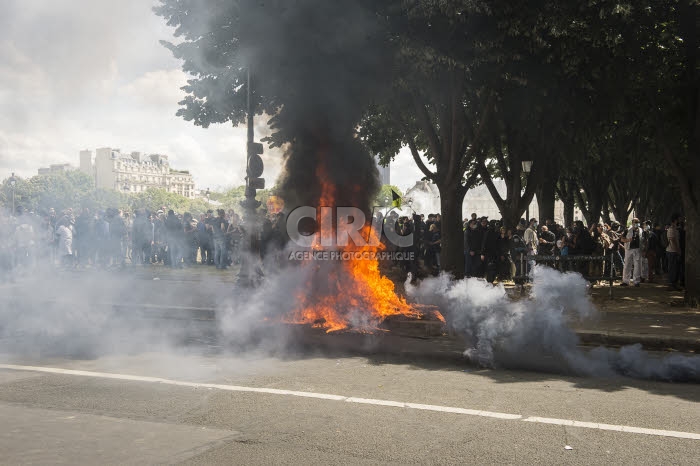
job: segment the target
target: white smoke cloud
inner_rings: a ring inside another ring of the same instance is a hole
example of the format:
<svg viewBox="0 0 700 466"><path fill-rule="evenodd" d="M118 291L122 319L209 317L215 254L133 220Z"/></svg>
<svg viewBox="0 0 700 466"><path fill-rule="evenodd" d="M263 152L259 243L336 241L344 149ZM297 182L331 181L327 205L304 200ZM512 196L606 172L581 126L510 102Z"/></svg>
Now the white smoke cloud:
<svg viewBox="0 0 700 466"><path fill-rule="evenodd" d="M437 305L445 316L450 327L465 338L467 346L465 356L475 363L489 367L521 368L600 376L619 374L642 378L669 380L700 380L700 358L675 354L660 358L643 351L640 345L627 346L618 351L605 348L585 351L578 346L578 338L568 325L570 321L595 318L597 312L588 295L587 283L580 274L572 273L561 273L551 268L539 266L532 270L532 295L518 299L511 299L502 286L493 286L482 280L473 278L456 281L445 275L425 280L416 286L406 283L407 294L413 299L423 304Z"/></svg>

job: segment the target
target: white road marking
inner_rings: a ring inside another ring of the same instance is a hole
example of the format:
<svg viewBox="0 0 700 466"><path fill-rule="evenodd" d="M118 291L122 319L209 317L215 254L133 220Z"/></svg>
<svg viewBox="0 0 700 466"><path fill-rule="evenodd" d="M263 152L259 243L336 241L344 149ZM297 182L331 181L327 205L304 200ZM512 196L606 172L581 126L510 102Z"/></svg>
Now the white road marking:
<svg viewBox="0 0 700 466"><path fill-rule="evenodd" d="M139 382L158 383L184 387L215 389L226 391L247 392L290 396L348 402L352 403L449 413L509 420L513 420L544 424L549 424L592 429L679 438L686 439L700 440L700 433L683 432L618 425L605 424L572 420L538 417L529 417L525 418L521 415L453 407L386 400L351 397L329 394L278 389L219 384L180 381L155 377L110 373L24 365L0 364L1 369L47 373L108 379L125 380Z"/></svg>

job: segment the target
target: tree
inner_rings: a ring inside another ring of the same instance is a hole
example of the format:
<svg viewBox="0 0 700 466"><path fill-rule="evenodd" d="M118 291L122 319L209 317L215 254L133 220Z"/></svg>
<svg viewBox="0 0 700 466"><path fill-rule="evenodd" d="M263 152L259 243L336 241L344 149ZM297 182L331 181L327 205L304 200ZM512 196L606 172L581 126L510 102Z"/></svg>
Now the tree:
<svg viewBox="0 0 700 466"><path fill-rule="evenodd" d="M75 170L44 175L39 175L26 179L16 176L15 197L15 205L22 205L25 209L41 213L53 208L58 211L70 208L79 208L85 198L89 196L94 190L94 183L91 177L81 172ZM2 203L8 206L12 204L12 191L6 179L2 186Z"/></svg>
<svg viewBox="0 0 700 466"><path fill-rule="evenodd" d="M384 207L391 206L393 198L393 192L402 197L403 195L402 191L398 187L394 185L384 184L379 191L375 197L373 204L374 207Z"/></svg>

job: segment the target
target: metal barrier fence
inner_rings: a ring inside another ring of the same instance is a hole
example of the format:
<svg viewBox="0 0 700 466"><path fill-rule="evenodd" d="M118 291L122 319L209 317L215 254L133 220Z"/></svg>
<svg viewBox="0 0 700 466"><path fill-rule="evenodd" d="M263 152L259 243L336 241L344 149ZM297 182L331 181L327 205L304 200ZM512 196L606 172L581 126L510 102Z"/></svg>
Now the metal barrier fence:
<svg viewBox="0 0 700 466"><path fill-rule="evenodd" d="M615 279L615 258L612 256L597 256L581 255L565 256L543 255L527 255L520 252L520 274L513 276L514 282L522 285L529 280L529 276L528 271L529 267L528 263L535 262L535 264L548 263L552 263L552 267L562 272L573 271L581 273L586 280L593 281L609 281L609 297L613 299L613 283ZM581 272L580 267L571 267L571 264L577 265L584 264L586 265L592 262L602 262L601 267L602 274L599 276L594 276ZM609 270L605 270L605 265L609 263Z"/></svg>

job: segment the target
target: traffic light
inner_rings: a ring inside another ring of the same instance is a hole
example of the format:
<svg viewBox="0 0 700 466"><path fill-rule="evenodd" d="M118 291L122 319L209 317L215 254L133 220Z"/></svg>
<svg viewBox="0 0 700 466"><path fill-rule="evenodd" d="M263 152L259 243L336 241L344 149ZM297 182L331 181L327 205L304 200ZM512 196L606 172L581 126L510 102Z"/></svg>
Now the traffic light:
<svg viewBox="0 0 700 466"><path fill-rule="evenodd" d="M249 178L256 178L261 176L264 169L264 165L262 159L260 155L263 151L263 146L261 143L249 142L247 144L247 174Z"/></svg>
<svg viewBox="0 0 700 466"><path fill-rule="evenodd" d="M263 146L261 143L249 142L247 144L247 187L253 189L265 189L265 180L259 177L263 174L264 166L261 156L260 155L263 151Z"/></svg>

